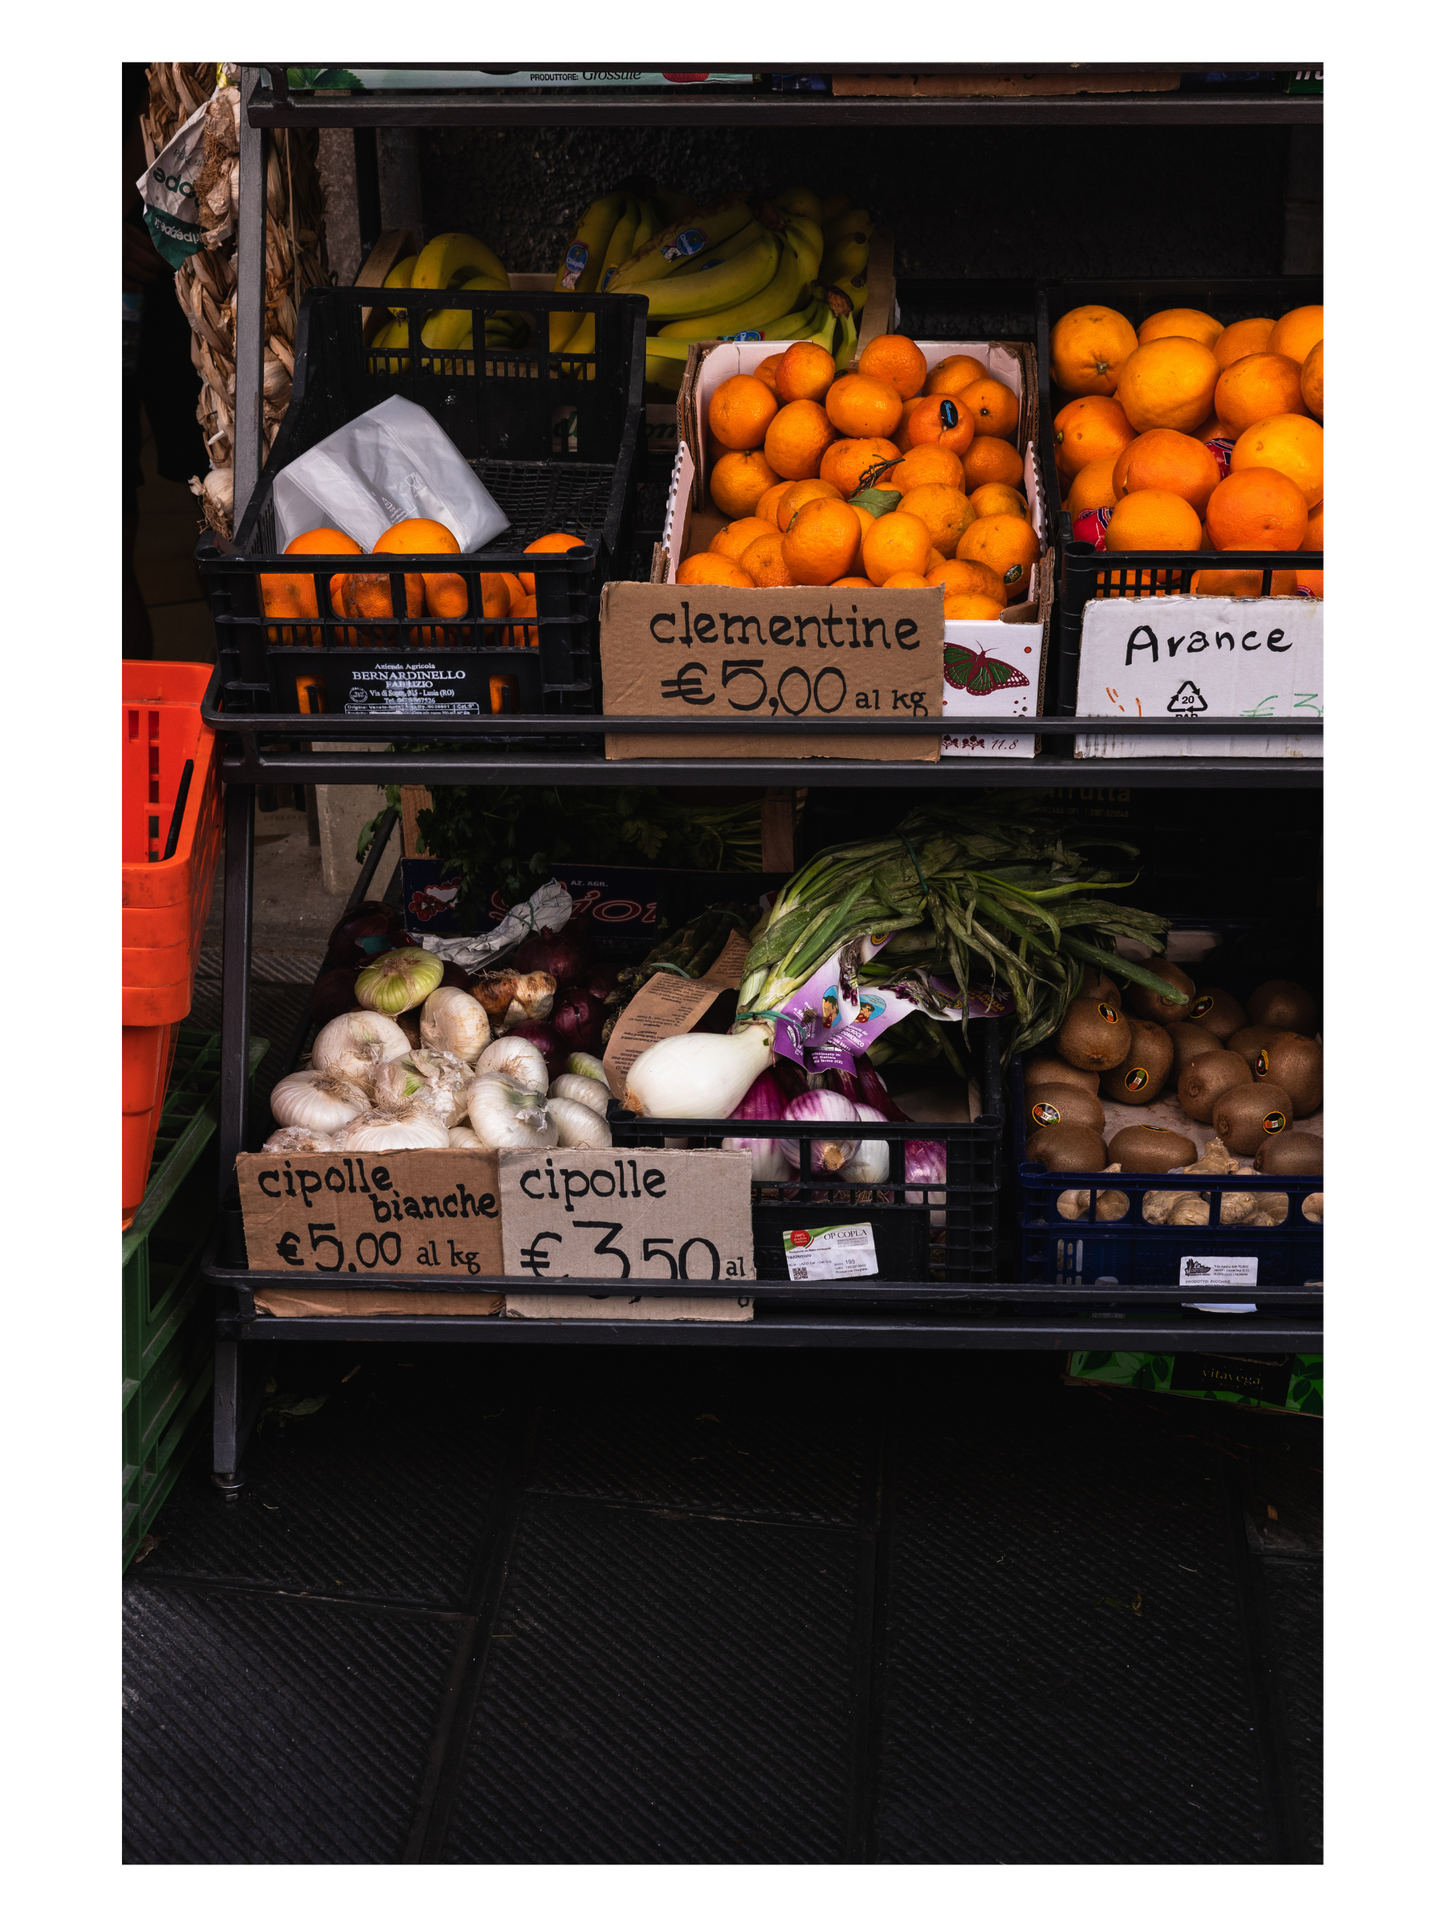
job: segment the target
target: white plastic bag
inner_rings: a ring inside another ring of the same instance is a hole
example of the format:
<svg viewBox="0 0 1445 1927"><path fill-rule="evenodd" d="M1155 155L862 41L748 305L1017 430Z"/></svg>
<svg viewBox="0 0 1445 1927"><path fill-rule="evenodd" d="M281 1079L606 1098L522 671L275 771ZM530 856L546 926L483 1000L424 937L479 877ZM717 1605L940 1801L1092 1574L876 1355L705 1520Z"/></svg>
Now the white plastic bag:
<svg viewBox="0 0 1445 1927"><path fill-rule="evenodd" d="M452 530L463 552L473 552L510 526L507 518L427 409L395 395L354 419L282 469L276 477L273 494L279 550L304 531L329 525L346 532L369 554L380 536L397 522L413 516L434 519Z"/></svg>

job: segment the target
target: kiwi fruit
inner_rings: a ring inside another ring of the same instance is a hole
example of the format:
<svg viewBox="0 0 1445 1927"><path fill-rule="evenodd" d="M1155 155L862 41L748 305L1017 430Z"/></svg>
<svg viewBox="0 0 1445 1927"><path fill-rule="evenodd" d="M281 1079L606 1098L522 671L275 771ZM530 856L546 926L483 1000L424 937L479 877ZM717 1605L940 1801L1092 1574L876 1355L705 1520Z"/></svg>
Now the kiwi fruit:
<svg viewBox="0 0 1445 1927"><path fill-rule="evenodd" d="M1234 1032L1244 1027L1247 1021L1247 1013L1235 998L1227 991L1218 987L1207 987L1198 993L1185 1014L1186 1021L1208 1031L1224 1044Z"/></svg>
<svg viewBox="0 0 1445 1927"><path fill-rule="evenodd" d="M1261 984L1250 994L1246 1006L1249 1022L1254 1025L1266 1025L1297 1032L1313 1033L1318 1023L1318 1006L1315 998L1301 985L1290 980L1276 979Z"/></svg>
<svg viewBox="0 0 1445 1927"><path fill-rule="evenodd" d="M1084 1125L1062 1123L1035 1130L1025 1143L1025 1160L1043 1164L1048 1170L1056 1172L1099 1172L1104 1170L1108 1161L1104 1141L1099 1132Z"/></svg>
<svg viewBox="0 0 1445 1927"><path fill-rule="evenodd" d="M1227 1048L1237 1052L1252 1064L1260 1048L1278 1034L1278 1027L1263 1025L1249 1025L1233 1033L1227 1041Z"/></svg>
<svg viewBox="0 0 1445 1927"><path fill-rule="evenodd" d="M1228 1089L1217 1099L1212 1116L1213 1130L1227 1150L1235 1157L1253 1157L1265 1140L1288 1129L1293 1121L1293 1106L1288 1094L1282 1087L1266 1082L1258 1081Z"/></svg>
<svg viewBox="0 0 1445 1927"><path fill-rule="evenodd" d="M1143 984L1131 981L1127 994L1128 1008L1136 1015L1162 1025L1179 1022L1187 1018L1187 1004L1195 997L1195 983L1176 965L1150 957L1145 966L1153 975L1183 992L1183 1002L1172 1002Z"/></svg>
<svg viewBox="0 0 1445 1927"><path fill-rule="evenodd" d="M1105 1113L1097 1096L1074 1085L1060 1084L1056 1085L1034 1085L1026 1094L1026 1121L1039 1129L1051 1129L1063 1124L1081 1124L1101 1134L1105 1124Z"/></svg>
<svg viewBox="0 0 1445 1927"><path fill-rule="evenodd" d="M1024 1088L1027 1092L1037 1085L1069 1085L1096 1095L1099 1087L1099 1076L1097 1072L1081 1069L1050 1053L1040 1053L1025 1061L1023 1073Z"/></svg>
<svg viewBox="0 0 1445 1927"><path fill-rule="evenodd" d="M1130 1030L1130 1049L1122 1062L1102 1076L1101 1085L1104 1094L1113 1102L1126 1105L1141 1105L1151 1102L1163 1092L1173 1066L1173 1047L1169 1035L1162 1026L1141 1018L1128 1019Z"/></svg>
<svg viewBox="0 0 1445 1927"><path fill-rule="evenodd" d="M1161 1173L1197 1161L1198 1151L1195 1142L1179 1133L1156 1127L1137 1125L1123 1128L1114 1135L1108 1146L1109 1160L1120 1164L1125 1172Z"/></svg>
<svg viewBox="0 0 1445 1927"><path fill-rule="evenodd" d="M1171 1080L1176 1083L1184 1068L1192 1059L1208 1051L1216 1051L1222 1048L1220 1040L1202 1027L1187 1021L1166 1026L1173 1053Z"/></svg>
<svg viewBox="0 0 1445 1927"><path fill-rule="evenodd" d="M1081 985L1076 995L1098 999L1102 999L1118 1005L1121 1001L1118 983L1096 967L1085 964L1083 968Z"/></svg>
<svg viewBox="0 0 1445 1927"><path fill-rule="evenodd" d="M1323 1176L1323 1143L1320 1137L1291 1128L1279 1133L1262 1144L1255 1158L1256 1173L1273 1176Z"/></svg>
<svg viewBox="0 0 1445 1927"><path fill-rule="evenodd" d="M1235 1051L1222 1049L1200 1054L1184 1067L1178 1081L1178 1101L1188 1116L1201 1123L1211 1123L1215 1104L1225 1092L1253 1081L1250 1064Z"/></svg>
<svg viewBox="0 0 1445 1927"><path fill-rule="evenodd" d="M1281 1031L1261 1046L1251 1065L1256 1079L1280 1086L1289 1094L1296 1118L1308 1116L1321 1108L1323 1097L1323 1050L1313 1039L1288 1031Z"/></svg>
<svg viewBox="0 0 1445 1927"><path fill-rule="evenodd" d="M1110 1069L1122 1062L1129 1050L1129 1026L1118 1004L1105 999L1081 997L1070 1003L1054 1040L1059 1054L1069 1063L1079 1068L1099 1072Z"/></svg>

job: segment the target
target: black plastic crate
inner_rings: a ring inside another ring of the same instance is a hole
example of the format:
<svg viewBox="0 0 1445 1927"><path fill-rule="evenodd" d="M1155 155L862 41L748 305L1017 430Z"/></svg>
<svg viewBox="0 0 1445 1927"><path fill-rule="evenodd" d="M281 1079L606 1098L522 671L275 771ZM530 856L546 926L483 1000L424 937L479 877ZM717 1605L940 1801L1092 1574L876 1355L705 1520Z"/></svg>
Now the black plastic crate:
<svg viewBox="0 0 1445 1927"><path fill-rule="evenodd" d="M1041 457L1049 526L1056 544L1058 646L1052 650L1048 712L1057 715L1075 715L1083 610L1088 601L1103 593L1149 596L1186 593L1196 571L1258 568L1265 572L1264 591L1268 597L1274 568L1323 568L1323 552L1237 551L1118 551L1102 554L1089 543L1075 541L1053 457L1053 419L1066 398L1053 390L1048 343L1054 322L1076 307L1096 302L1118 310L1135 325L1164 308L1191 306L1226 324L1261 314L1282 315L1297 307L1324 301L1321 276L1279 277L1058 283L1039 287L1037 306L1038 368Z"/></svg>
<svg viewBox="0 0 1445 1927"><path fill-rule="evenodd" d="M982 1020L969 1031L979 1039L971 1060L977 1067L984 1115L968 1123L867 1123L859 1132L890 1145L890 1177L883 1187L845 1184L813 1167L812 1144L839 1136L838 1124L765 1123L758 1121L639 1118L610 1104L609 1119L615 1144L662 1148L666 1140L697 1149L717 1149L730 1137L798 1139L802 1153L797 1185L752 1185L754 1256L758 1282L788 1283L784 1238L791 1230L860 1223L872 1224L880 1281L934 1287L998 1282L1003 1125L1002 1069L995 1022ZM945 1146L945 1182L922 1191L917 1180L905 1183L905 1145L910 1141L940 1142ZM825 1282L797 1286L811 1298L826 1300L830 1286ZM933 1201L908 1203L904 1193Z"/></svg>
<svg viewBox="0 0 1445 1927"><path fill-rule="evenodd" d="M197 556L215 617L223 710L207 720L228 722L265 715L268 729L314 715L395 714L399 733L451 719L516 714L597 714L602 700L597 623L601 588L626 558L637 476L646 451L641 430L646 304L642 297L387 289L386 306L407 312L410 340L419 343L427 316L443 309L471 308L476 333L491 310L526 314L534 343L546 344L549 312L566 308L596 314L596 351L552 354L547 349L383 350L364 344L363 314L379 305L375 289L323 288L309 291L301 307L291 404L233 543L208 533ZM513 526L472 554L368 559L363 570L390 578L391 615L362 622L332 614L329 579L347 568L315 557L278 555L272 491L279 470L367 409L396 394L424 406L459 449ZM483 615L479 578L489 573L534 574L538 614L521 620ZM407 611L405 577L433 573L460 577L466 585L466 614L438 618ZM263 611L261 575L294 574L311 578L319 614L299 622L278 622ZM558 554L526 555L527 543L550 531L576 534L585 546ZM383 709L361 694L367 674L381 679Z"/></svg>

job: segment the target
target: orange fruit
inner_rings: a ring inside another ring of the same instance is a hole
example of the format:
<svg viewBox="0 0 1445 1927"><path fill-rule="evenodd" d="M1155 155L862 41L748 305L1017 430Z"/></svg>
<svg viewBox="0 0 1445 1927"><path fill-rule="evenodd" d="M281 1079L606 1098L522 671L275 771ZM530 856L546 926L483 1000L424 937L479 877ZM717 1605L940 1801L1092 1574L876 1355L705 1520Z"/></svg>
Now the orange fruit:
<svg viewBox="0 0 1445 1927"><path fill-rule="evenodd" d="M509 646L539 647L539 629L535 626L513 628L509 633ZM537 601L534 594L525 596L510 612L513 618L537 614Z"/></svg>
<svg viewBox="0 0 1445 1927"><path fill-rule="evenodd" d="M1193 438L1202 443L1217 440L1232 441L1232 437L1216 415L1211 415L1209 419L1197 429L1190 432Z"/></svg>
<svg viewBox="0 0 1445 1927"><path fill-rule="evenodd" d="M762 494L781 479L761 450L729 451L714 464L709 480L709 491L715 507L731 521L755 513Z"/></svg>
<svg viewBox="0 0 1445 1927"><path fill-rule="evenodd" d="M1210 547L1214 549L1298 550L1308 523L1308 504L1296 483L1284 475L1267 468L1236 469L1219 484L1210 499L1205 515Z"/></svg>
<svg viewBox="0 0 1445 1927"><path fill-rule="evenodd" d="M829 421L844 437L892 436L902 417L903 404L892 385L857 374L846 374L835 380L827 391L824 406Z"/></svg>
<svg viewBox="0 0 1445 1927"><path fill-rule="evenodd" d="M1297 593L1310 599L1324 600L1323 582L1323 570L1302 570L1297 572Z"/></svg>
<svg viewBox="0 0 1445 1927"><path fill-rule="evenodd" d="M580 537L555 531L540 537L527 545L523 553L561 553L584 545ZM535 597L536 591L535 576L529 573L521 573L519 579L525 596Z"/></svg>
<svg viewBox="0 0 1445 1927"><path fill-rule="evenodd" d="M1310 510L1307 522L1305 536L1300 545L1302 549L1313 552L1323 552L1323 501Z"/></svg>
<svg viewBox="0 0 1445 1927"><path fill-rule="evenodd" d="M1262 597L1264 572L1260 570L1216 570L1196 572L1188 593L1196 595L1217 595L1237 598ZM1271 597L1293 596L1297 591L1296 571L1281 569L1272 572Z"/></svg>
<svg viewBox="0 0 1445 1927"><path fill-rule="evenodd" d="M1051 378L1055 386L1068 395L1111 395L1116 391L1121 367L1139 346L1136 331L1124 315L1103 305L1093 304L1071 309L1054 324L1050 336Z"/></svg>
<svg viewBox="0 0 1445 1927"><path fill-rule="evenodd" d="M1117 499L1113 485L1114 462L1109 460L1090 462L1074 476L1064 507L1074 517L1102 507L1113 507Z"/></svg>
<svg viewBox="0 0 1445 1927"><path fill-rule="evenodd" d="M797 583L820 586L829 584L853 566L860 547L860 529L854 508L839 499L827 497L804 502L781 539L784 563Z"/></svg>
<svg viewBox="0 0 1445 1927"><path fill-rule="evenodd" d="M923 391L925 395L943 394L957 398L960 392L974 380L987 378L989 372L986 366L975 357L967 355L952 355L937 364L928 375Z"/></svg>
<svg viewBox="0 0 1445 1927"><path fill-rule="evenodd" d="M756 586L765 587L794 586L794 580L787 566L783 551L783 536L775 532L760 537L745 551L740 564Z"/></svg>
<svg viewBox="0 0 1445 1927"><path fill-rule="evenodd" d="M930 548L925 564L925 574L930 573L936 568L943 565L947 559L935 546Z"/></svg>
<svg viewBox="0 0 1445 1927"><path fill-rule="evenodd" d="M772 389L773 393L777 395L777 372L783 358L782 354L775 354L765 358L752 372L755 378L762 381Z"/></svg>
<svg viewBox="0 0 1445 1927"><path fill-rule="evenodd" d="M1017 397L1005 383L991 376L986 376L966 386L957 398L961 409L966 408L973 417L976 435L1011 438L1019 422L1019 406Z"/></svg>
<svg viewBox="0 0 1445 1927"><path fill-rule="evenodd" d="M778 361L776 388L780 401L785 404L799 399L821 402L836 379L836 371L833 357L815 342L799 341L791 344Z"/></svg>
<svg viewBox="0 0 1445 1927"><path fill-rule="evenodd" d="M918 516L898 510L877 518L862 539L862 559L864 570L873 584L881 585L891 576L903 570L924 574L932 541L927 525Z"/></svg>
<svg viewBox="0 0 1445 1927"><path fill-rule="evenodd" d="M1061 478L1070 479L1091 461L1114 460L1135 435L1119 403L1111 397L1088 395L1070 401L1055 415L1053 424L1056 464Z"/></svg>
<svg viewBox="0 0 1445 1927"><path fill-rule="evenodd" d="M795 480L819 475L821 457L830 443L836 439L836 431L821 406L815 401L799 400L785 404L777 413L768 428L764 443L764 455L777 476Z"/></svg>
<svg viewBox="0 0 1445 1927"><path fill-rule="evenodd" d="M1021 487L1024 476L1023 455L1009 443L995 436L975 437L963 455L963 485L969 493L988 482L1001 482L1014 487Z"/></svg>
<svg viewBox="0 0 1445 1927"><path fill-rule="evenodd" d="M341 606L340 613L352 618L373 621L389 621L394 619L390 576L384 574L347 574L339 579ZM407 574L403 577L405 613L409 616L420 615L424 607L424 593L420 574Z"/></svg>
<svg viewBox="0 0 1445 1927"><path fill-rule="evenodd" d="M907 491L898 505L900 511L917 517L928 530L931 543L945 559L954 553L959 537L979 512L960 489L945 484L927 483Z"/></svg>
<svg viewBox="0 0 1445 1927"><path fill-rule="evenodd" d="M1284 356L1263 353L1240 357L1219 375L1214 398L1215 413L1230 437L1236 437L1246 428L1273 415L1300 411L1302 404L1300 367Z"/></svg>
<svg viewBox="0 0 1445 1927"><path fill-rule="evenodd" d="M1275 324L1267 344L1269 352L1284 355L1302 365L1314 345L1323 338L1324 309L1322 305L1300 307L1282 316Z"/></svg>
<svg viewBox="0 0 1445 1927"><path fill-rule="evenodd" d="M927 399L926 395L920 394L903 402L902 407L901 424L906 423L913 411Z"/></svg>
<svg viewBox="0 0 1445 1927"><path fill-rule="evenodd" d="M1212 352L1201 342L1182 336L1161 337L1136 349L1120 371L1115 395L1133 429L1141 433L1148 429L1166 427L1187 432L1200 426L1212 412L1215 386L1221 375Z"/></svg>
<svg viewBox="0 0 1445 1927"><path fill-rule="evenodd" d="M1004 484L984 484L967 499L976 517L998 514L1020 515L1027 518L1029 513L1026 499L1019 491Z"/></svg>
<svg viewBox="0 0 1445 1927"><path fill-rule="evenodd" d="M821 499L841 500L840 491L833 485L818 478L807 478L801 481L789 483L777 504L774 518L780 532L785 533L803 506L808 502Z"/></svg>
<svg viewBox="0 0 1445 1927"><path fill-rule="evenodd" d="M264 613L284 622L305 616L315 617L319 614L314 578L301 574L263 574L260 579ZM363 553L361 545L343 531L323 526L297 535L286 547L285 554L358 555ZM343 578L340 574L331 576L329 587L332 613L340 613L338 599ZM309 639L314 643L321 642L320 631L315 631ZM268 640L279 640L275 633L268 633Z"/></svg>
<svg viewBox="0 0 1445 1927"><path fill-rule="evenodd" d="M904 570L888 578L881 586L887 589L920 588L929 586L925 576L914 571Z"/></svg>
<svg viewBox="0 0 1445 1927"><path fill-rule="evenodd" d="M985 563L1001 577L1010 600L1020 599L1028 591L1030 571L1039 553L1039 540L1031 524L1022 518L1011 515L980 517L966 530L960 540L957 553L958 560Z"/></svg>
<svg viewBox="0 0 1445 1927"><path fill-rule="evenodd" d="M867 576L842 576L829 586L851 589L860 588L870 589L874 586Z"/></svg>
<svg viewBox="0 0 1445 1927"><path fill-rule="evenodd" d="M890 470L881 485L906 491L931 482L953 487L963 486L964 463L957 454L936 444L929 444L909 451L898 465Z"/></svg>
<svg viewBox="0 0 1445 1927"><path fill-rule="evenodd" d="M1282 413L1252 424L1236 441L1231 464L1233 474L1259 467L1272 469L1294 481L1301 489L1310 508L1324 500L1324 454L1322 426L1310 416L1298 413Z"/></svg>
<svg viewBox="0 0 1445 1927"><path fill-rule="evenodd" d="M1311 414L1323 420L1323 336L1310 350L1300 370L1301 393L1304 404Z"/></svg>
<svg viewBox="0 0 1445 1927"><path fill-rule="evenodd" d="M708 407L708 424L715 442L728 449L739 450L756 449L762 445L769 425L778 411L778 400L769 385L748 374L737 374L721 382L711 397Z"/></svg>
<svg viewBox="0 0 1445 1927"><path fill-rule="evenodd" d="M1141 489L1126 496L1117 504L1106 532L1106 545L1109 550L1198 550L1202 542L1202 530L1199 516L1182 496L1160 489Z"/></svg>
<svg viewBox="0 0 1445 1927"><path fill-rule="evenodd" d="M1226 327L1213 344L1216 361L1221 370L1244 356L1267 351L1269 337L1275 324L1272 318L1257 317L1235 322Z"/></svg>
<svg viewBox="0 0 1445 1927"><path fill-rule="evenodd" d="M849 504L858 520L860 536L860 542L877 518L866 508L860 504L850 502Z"/></svg>
<svg viewBox="0 0 1445 1927"><path fill-rule="evenodd" d="M383 532L374 545L372 553L458 553L461 545L444 523L429 518L411 517L402 519ZM420 580L427 612L435 616L464 617L467 609L466 579L456 574L429 574L416 578L408 578L407 600L410 612L411 580ZM421 639L429 644L434 639L427 633ZM569 546L579 539L570 537Z"/></svg>
<svg viewBox="0 0 1445 1927"><path fill-rule="evenodd" d="M980 595L995 601L1002 607L1007 601L1008 593L1002 577L996 569L982 562L961 560L954 558L929 571L926 577L929 586L943 586L950 597L956 595Z"/></svg>
<svg viewBox="0 0 1445 1927"><path fill-rule="evenodd" d="M1002 615L1004 603L986 595L965 592L945 596L944 613L946 620L998 620Z"/></svg>
<svg viewBox="0 0 1445 1927"><path fill-rule="evenodd" d="M1212 350L1223 332L1223 325L1202 310L1186 307L1164 309L1149 316L1140 325L1137 332L1140 345L1162 337L1184 337L1198 340Z"/></svg>
<svg viewBox="0 0 1445 1927"><path fill-rule="evenodd" d="M1153 429L1136 438L1117 457L1113 471L1113 487L1117 501L1138 490L1161 490L1181 496L1198 516L1203 514L1210 495L1220 482L1220 471L1213 452L1195 437L1170 429Z"/></svg>
<svg viewBox="0 0 1445 1927"><path fill-rule="evenodd" d="M756 504L753 513L771 527L776 526L776 510L783 496L793 484L784 480L775 483L765 491Z"/></svg>
<svg viewBox="0 0 1445 1927"><path fill-rule="evenodd" d="M859 357L857 371L860 376L887 383L904 402L922 390L927 372L925 357L911 339L902 335L881 335L866 344Z"/></svg>
<svg viewBox="0 0 1445 1927"><path fill-rule="evenodd" d="M923 398L899 432L899 439L904 447L940 446L961 456L975 437L976 427L973 416L960 398L937 395Z"/></svg>
<svg viewBox="0 0 1445 1927"><path fill-rule="evenodd" d="M819 478L831 482L845 498L855 494L863 485L863 477L881 464L897 464L902 452L895 443L884 438L851 438L835 442L825 450L818 471ZM876 485L884 487L892 486L885 475Z"/></svg>
<svg viewBox="0 0 1445 1927"><path fill-rule="evenodd" d="M507 589L510 598L509 607L509 613L515 610L517 604L525 599L526 593L518 576L508 573L503 573L500 579Z"/></svg>
<svg viewBox="0 0 1445 1927"><path fill-rule="evenodd" d="M743 552L758 536L772 532L775 525L770 521L756 515L741 518L730 523L716 534L709 545L709 552L722 556L736 563Z"/></svg>
<svg viewBox="0 0 1445 1927"><path fill-rule="evenodd" d="M724 554L710 550L696 552L685 559L679 567L676 580L681 585L711 585L744 588L756 586L752 577L742 568L737 560Z"/></svg>

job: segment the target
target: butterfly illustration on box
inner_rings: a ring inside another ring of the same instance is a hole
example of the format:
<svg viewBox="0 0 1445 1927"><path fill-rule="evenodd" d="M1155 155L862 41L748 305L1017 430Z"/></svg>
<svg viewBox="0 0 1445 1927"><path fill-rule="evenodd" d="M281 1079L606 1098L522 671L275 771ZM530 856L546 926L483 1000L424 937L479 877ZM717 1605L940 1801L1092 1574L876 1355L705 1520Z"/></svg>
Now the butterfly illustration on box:
<svg viewBox="0 0 1445 1927"><path fill-rule="evenodd" d="M991 659L986 649L974 650L964 645L949 643L944 648L944 675L949 685L975 696L986 696L999 689L1028 687L1030 679L1024 673L1003 661Z"/></svg>

